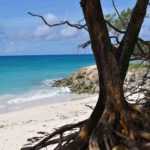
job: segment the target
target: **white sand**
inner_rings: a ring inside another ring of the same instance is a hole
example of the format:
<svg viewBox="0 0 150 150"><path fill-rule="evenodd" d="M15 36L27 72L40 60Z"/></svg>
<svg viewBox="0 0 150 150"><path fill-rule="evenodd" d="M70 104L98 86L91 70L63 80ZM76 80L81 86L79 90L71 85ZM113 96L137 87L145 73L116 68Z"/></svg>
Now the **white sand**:
<svg viewBox="0 0 150 150"><path fill-rule="evenodd" d="M87 104L91 106L94 106L96 102L97 98L97 96L90 96L87 98L81 99L74 101L47 105L35 107L19 111L0 115L0 150L19 150L23 145L27 143L27 138L38 137L43 136L43 135L36 133L40 131L51 133L49 132L51 132L56 128L66 124L74 123L87 118L90 114L92 110L84 105Z"/></svg>

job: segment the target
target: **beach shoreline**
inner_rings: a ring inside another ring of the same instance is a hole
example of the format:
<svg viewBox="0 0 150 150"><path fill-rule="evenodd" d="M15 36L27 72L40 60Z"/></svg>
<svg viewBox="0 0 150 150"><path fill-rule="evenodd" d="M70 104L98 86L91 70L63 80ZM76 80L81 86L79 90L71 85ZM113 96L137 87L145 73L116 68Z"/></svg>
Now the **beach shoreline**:
<svg viewBox="0 0 150 150"><path fill-rule="evenodd" d="M85 93L87 94L76 94L71 92L68 92L64 93L59 93L51 97L39 98L37 94L36 99L32 100L28 98L30 100L26 100L28 99L24 97L24 101L21 101L22 97L20 96L21 97L16 99L18 99L17 101L12 99L12 100L8 101L11 102L13 103L8 104L4 107L0 107L0 114L2 114L14 112L22 110L29 108L30 108L43 105L47 105L52 104L65 102L72 101L82 98L85 98L89 96L89 94Z"/></svg>
<svg viewBox="0 0 150 150"><path fill-rule="evenodd" d="M88 118L92 110L88 107L86 105L94 106L96 102L98 95L87 95L89 96L85 97L78 98L72 101L67 101L59 103L53 103L45 105L34 106L30 108L26 108L22 110L0 114L0 150L19 150L23 145L28 143L26 139L34 137L39 137L39 139L43 138L47 134L51 132L55 129L61 126L66 124L75 123L84 119ZM42 135L37 132L43 132L46 134Z"/></svg>

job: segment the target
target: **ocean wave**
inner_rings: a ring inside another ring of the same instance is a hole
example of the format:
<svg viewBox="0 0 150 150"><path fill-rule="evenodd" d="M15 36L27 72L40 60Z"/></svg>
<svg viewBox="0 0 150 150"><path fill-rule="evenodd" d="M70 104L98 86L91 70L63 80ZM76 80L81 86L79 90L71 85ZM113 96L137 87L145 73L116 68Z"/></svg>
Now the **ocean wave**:
<svg viewBox="0 0 150 150"><path fill-rule="evenodd" d="M0 95L0 101L4 101L10 99L15 95L11 94L6 94L4 95Z"/></svg>
<svg viewBox="0 0 150 150"><path fill-rule="evenodd" d="M55 95L54 93L50 94L46 93L48 94L41 94L43 93L39 94L35 93L37 94L26 96L24 96L12 99L12 100L7 101L7 104L15 104L25 102L38 100L51 97Z"/></svg>
<svg viewBox="0 0 150 150"><path fill-rule="evenodd" d="M42 85L44 86L47 85L45 86L49 86L53 85L54 81L62 79L63 78L58 78L54 79L46 79L42 81Z"/></svg>
<svg viewBox="0 0 150 150"><path fill-rule="evenodd" d="M10 105L12 104L16 104L21 103L32 101L40 100L52 97L58 94L63 93L69 93L70 91L70 89L65 87L66 88L59 88L51 90L43 90L43 89L39 91L36 91L21 95L16 95L16 97L12 99L7 101L6 103Z"/></svg>

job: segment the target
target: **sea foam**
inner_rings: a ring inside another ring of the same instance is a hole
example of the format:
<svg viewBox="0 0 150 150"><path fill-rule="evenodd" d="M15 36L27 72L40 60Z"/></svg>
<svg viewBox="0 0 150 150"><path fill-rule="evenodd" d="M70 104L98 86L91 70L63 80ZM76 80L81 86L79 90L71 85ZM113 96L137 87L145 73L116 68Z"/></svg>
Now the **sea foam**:
<svg viewBox="0 0 150 150"><path fill-rule="evenodd" d="M16 95L16 97L12 99L7 101L6 103L10 105L11 104L15 104L27 102L32 101L40 100L49 98L53 97L58 94L61 93L69 93L70 91L70 89L66 87L62 87L64 88L59 88L51 90L44 90L33 92L28 93L26 94L20 95Z"/></svg>

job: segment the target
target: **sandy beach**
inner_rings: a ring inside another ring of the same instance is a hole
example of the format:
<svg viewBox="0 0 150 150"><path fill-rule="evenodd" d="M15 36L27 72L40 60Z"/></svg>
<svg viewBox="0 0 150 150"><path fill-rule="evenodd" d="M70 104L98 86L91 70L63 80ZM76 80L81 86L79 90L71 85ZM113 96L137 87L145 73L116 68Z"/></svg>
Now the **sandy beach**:
<svg viewBox="0 0 150 150"><path fill-rule="evenodd" d="M28 143L27 140L28 138L37 137L42 138L55 129L63 125L67 124L74 123L87 118L90 114L92 110L88 107L84 105L87 105L94 106L98 97L95 95L89 95L88 98L80 98L76 100L67 102L59 103L37 106L31 108L27 108L23 110L9 113L1 114L0 117L0 150L19 150L23 145ZM44 134L39 133L44 131Z"/></svg>

